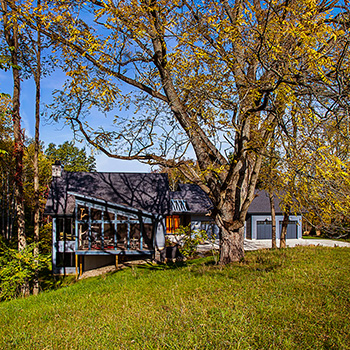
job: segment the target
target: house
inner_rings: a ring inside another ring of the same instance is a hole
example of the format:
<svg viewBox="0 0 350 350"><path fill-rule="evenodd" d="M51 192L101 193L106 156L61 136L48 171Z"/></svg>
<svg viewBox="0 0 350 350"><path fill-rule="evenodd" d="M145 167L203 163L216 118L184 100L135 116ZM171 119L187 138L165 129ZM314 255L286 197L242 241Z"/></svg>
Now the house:
<svg viewBox="0 0 350 350"><path fill-rule="evenodd" d="M53 179L44 214L51 216L53 225L52 234L52 258L53 272L57 274L80 274L84 271L112 264L118 263L118 257L154 256L156 248L164 248L166 234L172 235L180 225L191 225L192 230L203 229L213 238L218 238L219 231L210 215L212 204L209 198L199 186L192 184L180 184L176 191L170 192L167 174L151 173L108 173L64 172L60 164L53 164ZM265 192L260 190L249 209L245 229L247 239L271 239L271 221L269 199ZM286 238L301 238L301 217L291 216ZM276 199L277 225L277 235L278 237L283 216Z"/></svg>
<svg viewBox="0 0 350 350"><path fill-rule="evenodd" d="M272 226L269 193L263 190L256 190L255 197L248 210L245 226L245 238L255 240L272 239ZM287 228L287 239L298 239L302 238L302 215L291 215L289 218L289 222ZM283 217L283 212L280 206L280 200L275 196L274 205L275 203L276 221L276 238L280 239Z"/></svg>
<svg viewBox="0 0 350 350"><path fill-rule="evenodd" d="M45 214L52 216L53 229L52 233L53 243L52 256L53 272L59 274L72 274L116 263L119 255L143 255L153 256L156 246L164 246L164 217L170 213L169 188L167 174L105 173L66 172L54 170L51 187L45 210Z"/></svg>

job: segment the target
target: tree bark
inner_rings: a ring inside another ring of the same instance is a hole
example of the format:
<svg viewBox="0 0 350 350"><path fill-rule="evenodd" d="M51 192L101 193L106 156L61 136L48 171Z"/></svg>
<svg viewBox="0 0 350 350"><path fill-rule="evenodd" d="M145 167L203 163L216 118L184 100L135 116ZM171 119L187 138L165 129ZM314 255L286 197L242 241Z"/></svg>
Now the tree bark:
<svg viewBox="0 0 350 350"><path fill-rule="evenodd" d="M23 156L24 150L23 133L21 128L20 105L20 80L18 54L18 48L19 44L18 39L18 25L16 21L9 23L8 18L8 14L6 1L2 0L1 2L3 13L4 33L7 44L9 46L11 54L11 61L13 81L14 86L13 90L12 103L13 105L12 112L14 139L14 156L16 163L16 170L14 178L15 188L16 208L18 232L18 250L20 251L26 248L27 244L25 232L25 217L24 208L23 185ZM25 296L29 295L29 285L27 281L22 287L22 294Z"/></svg>
<svg viewBox="0 0 350 350"><path fill-rule="evenodd" d="M286 206L286 210L285 210L283 219L282 224L281 234L280 239L280 248L286 248L286 242L287 228L289 220L290 210L290 205Z"/></svg>
<svg viewBox="0 0 350 350"><path fill-rule="evenodd" d="M41 70L41 42L40 27L40 23L38 22L37 40L36 53L36 71L34 75L36 90L35 118L35 132L34 155L34 199L34 257L37 268L36 268L33 286L33 294L37 295L39 292L38 259L39 253L39 235L40 213L40 205L39 182L39 162L38 162L40 142L39 134L40 120L40 104ZM40 0L38 0L36 5L40 6Z"/></svg>
<svg viewBox="0 0 350 350"><path fill-rule="evenodd" d="M239 227L241 228L235 229L230 231L224 228L221 228L220 233L220 254L219 265L225 265L229 263L240 261L244 258L244 227Z"/></svg>
<svg viewBox="0 0 350 350"><path fill-rule="evenodd" d="M1 185L2 190L1 209L1 229L3 238L5 239L7 238L7 234L5 230L5 207L6 203L5 196L6 191L5 193L6 184L4 175L3 173L2 180L2 187Z"/></svg>
<svg viewBox="0 0 350 350"><path fill-rule="evenodd" d="M273 249L277 248L276 239L276 217L274 201L274 196L272 192L269 193L270 205L271 212L272 230L272 249Z"/></svg>

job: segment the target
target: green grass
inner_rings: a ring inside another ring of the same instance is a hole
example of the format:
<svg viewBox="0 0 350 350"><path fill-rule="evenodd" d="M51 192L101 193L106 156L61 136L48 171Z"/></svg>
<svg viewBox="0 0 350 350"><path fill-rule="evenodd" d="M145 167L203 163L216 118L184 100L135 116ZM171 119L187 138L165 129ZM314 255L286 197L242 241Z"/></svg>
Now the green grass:
<svg viewBox="0 0 350 350"><path fill-rule="evenodd" d="M0 349L350 349L350 248L298 247L281 251L259 251L246 253L246 261L221 268L213 265L212 257L191 261L184 265L158 266L141 266L128 269L106 276L81 281L71 286L25 299L0 303Z"/></svg>

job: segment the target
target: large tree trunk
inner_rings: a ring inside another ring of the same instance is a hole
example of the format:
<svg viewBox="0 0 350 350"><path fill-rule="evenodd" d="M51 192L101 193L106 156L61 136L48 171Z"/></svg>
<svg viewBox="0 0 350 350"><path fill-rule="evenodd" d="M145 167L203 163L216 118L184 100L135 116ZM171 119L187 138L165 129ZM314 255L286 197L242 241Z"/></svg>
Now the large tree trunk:
<svg viewBox="0 0 350 350"><path fill-rule="evenodd" d="M220 233L220 254L219 265L225 265L229 263L234 262L241 261L244 257L244 227L230 231L225 229L226 228L221 228Z"/></svg>
<svg viewBox="0 0 350 350"><path fill-rule="evenodd" d="M34 258L38 267L39 245L39 235L40 213L40 207L39 184L39 162L38 162L40 142L39 134L40 120L40 97L41 63L41 44L40 27L40 23L38 23L37 51L36 70L34 74L36 89L35 119L35 138L34 161L34 199L35 203L34 208ZM37 266L35 273L34 283L33 288L33 294L36 295L39 293L39 283L38 268ZM40 0L38 0L36 5L40 6Z"/></svg>
<svg viewBox="0 0 350 350"><path fill-rule="evenodd" d="M270 205L271 212L272 230L272 249L273 249L277 248L276 239L276 217L274 201L274 196L272 192L269 193Z"/></svg>
<svg viewBox="0 0 350 350"><path fill-rule="evenodd" d="M7 19L4 19L4 30L7 43L11 49L11 60L13 80L14 85L12 98L13 104L12 114L14 133L14 156L16 163L16 170L14 178L15 187L16 207L18 231L18 249L22 250L26 247L25 224L24 208L23 185L23 156L24 150L23 133L21 128L20 107L20 80L18 56L18 29L16 23L12 24L12 34ZM2 1L3 9L6 15L7 7L5 1Z"/></svg>
<svg viewBox="0 0 350 350"><path fill-rule="evenodd" d="M244 225L245 215L249 207L242 207L242 204L248 196L246 182L246 174L242 174L242 178L238 185L230 186L221 195L220 205L218 203L219 210L215 217L216 224L219 228L220 232L219 236L220 240L220 255L219 264L224 265L229 263L241 261L244 257ZM243 211L245 212L243 218L241 215Z"/></svg>
<svg viewBox="0 0 350 350"><path fill-rule="evenodd" d="M11 61L13 81L14 86L12 100L13 106L12 111L14 139L14 156L16 163L16 170L14 178L15 188L16 208L18 232L18 250L20 251L26 248L27 244L25 232L25 218L24 207L23 184L23 167L24 139L23 133L21 128L20 107L20 80L18 56L18 48L19 44L18 39L18 25L16 21L9 23L7 16L7 3L3 0L1 2L3 13L4 32L6 41L10 49L11 55ZM29 286L27 281L22 287L22 294L25 296L29 295Z"/></svg>

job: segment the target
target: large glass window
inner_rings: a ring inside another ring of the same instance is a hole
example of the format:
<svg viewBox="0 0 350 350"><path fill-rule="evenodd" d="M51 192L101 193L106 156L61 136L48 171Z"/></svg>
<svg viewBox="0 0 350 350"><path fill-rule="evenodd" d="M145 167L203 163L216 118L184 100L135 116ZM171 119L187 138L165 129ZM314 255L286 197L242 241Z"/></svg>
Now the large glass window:
<svg viewBox="0 0 350 350"><path fill-rule="evenodd" d="M80 250L84 250L89 248L89 232L88 227L89 227L87 223L79 223L78 226L78 234L79 240L78 249Z"/></svg>
<svg viewBox="0 0 350 350"><path fill-rule="evenodd" d="M128 228L126 223L122 223L117 225L117 248L120 249L126 249L127 247L127 235L128 237L127 230Z"/></svg>
<svg viewBox="0 0 350 350"><path fill-rule="evenodd" d="M94 208L91 208L91 220L95 221L97 220L101 220L102 218L102 211Z"/></svg>
<svg viewBox="0 0 350 350"><path fill-rule="evenodd" d="M144 229L143 236L143 249L153 249L153 225L148 223L144 223L146 224L143 224L143 231Z"/></svg>
<svg viewBox="0 0 350 350"><path fill-rule="evenodd" d="M151 219L147 217L141 218L138 214L111 208L107 210L101 206L85 203L78 202L76 220L77 218L78 246L78 250L111 250L115 249L120 250L128 250L153 249L153 225Z"/></svg>
<svg viewBox="0 0 350 350"><path fill-rule="evenodd" d="M140 242L141 234L140 227L140 223L131 223L130 226L130 240L129 245L130 249L135 250L140 249Z"/></svg>
<svg viewBox="0 0 350 350"><path fill-rule="evenodd" d="M104 226L104 249L114 249L114 243L115 231L114 224L109 223L105 223Z"/></svg>
<svg viewBox="0 0 350 350"><path fill-rule="evenodd" d="M115 214L110 212L105 212L104 215L104 219L105 221L109 221L110 222L115 220Z"/></svg>
<svg viewBox="0 0 350 350"><path fill-rule="evenodd" d="M102 247L102 224L100 223L94 223L92 224L91 225L91 249L101 249Z"/></svg>

